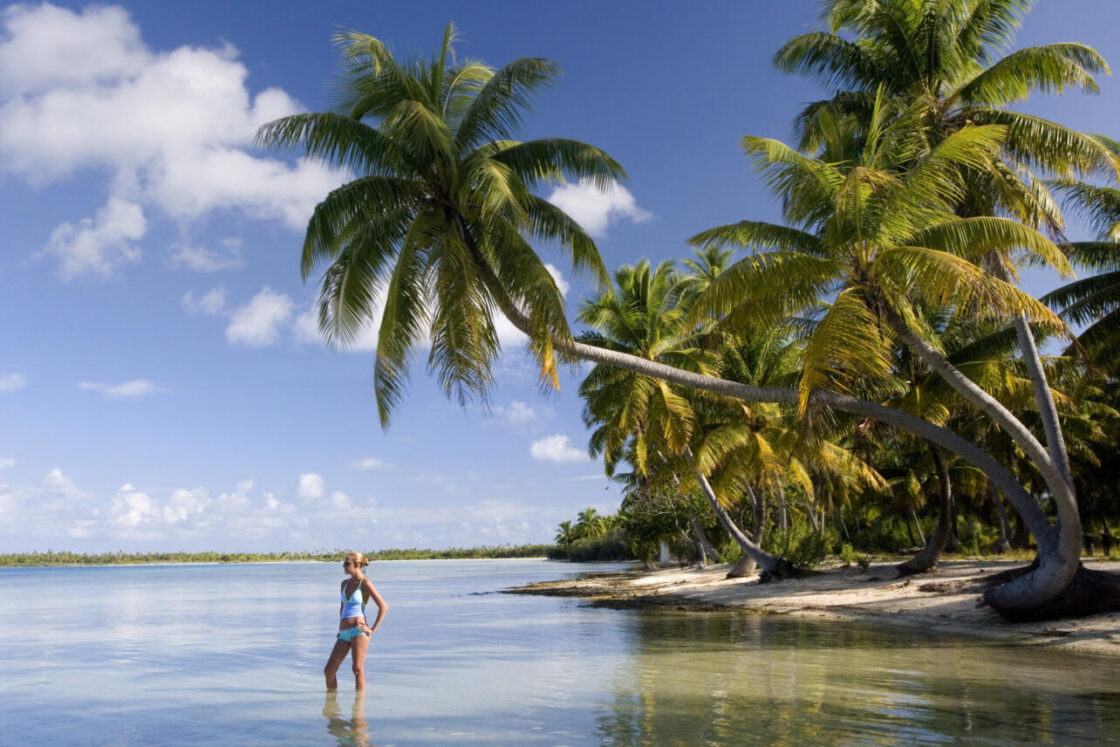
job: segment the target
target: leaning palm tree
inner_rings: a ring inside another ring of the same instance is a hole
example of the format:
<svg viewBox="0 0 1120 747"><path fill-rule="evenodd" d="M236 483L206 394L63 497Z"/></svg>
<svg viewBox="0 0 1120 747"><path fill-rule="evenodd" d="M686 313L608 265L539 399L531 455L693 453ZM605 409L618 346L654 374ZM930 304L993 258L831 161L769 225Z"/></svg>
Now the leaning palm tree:
<svg viewBox="0 0 1120 747"><path fill-rule="evenodd" d="M749 402L792 402L800 399L796 389L743 384L575 341L569 331L560 292L528 241L547 238L569 253L575 270L589 272L604 285L608 277L592 240L569 216L532 193L533 188L564 176L602 183L625 176L620 166L598 148L558 138L519 143L512 138L531 94L555 77L555 64L536 58L516 60L495 71L475 61L456 64L450 59L454 32L449 26L437 57L402 64L378 39L349 31L338 38L345 65L338 111L297 115L266 124L257 135L262 145L303 148L307 154L349 171L355 178L326 197L311 216L304 244L301 268L305 278L319 265L326 264L319 300L319 324L329 340L346 342L376 319L380 295L384 297L375 367L375 389L382 425L386 425L407 381L409 354L427 334L431 343L428 361L448 393L464 398L485 395L492 382L490 366L499 349L492 315L496 309L527 336L545 380L555 384L556 358L604 363L683 386ZM833 409L880 421L917 433L976 465L1011 501L1030 502L1030 497L1012 474L982 449L950 431L896 409L844 393L820 389L810 397L809 407ZM1065 579L1037 571L996 592L1003 609L1031 609L1052 599L1066 587Z"/></svg>
<svg viewBox="0 0 1120 747"><path fill-rule="evenodd" d="M1033 0L825 0L821 14L830 30L796 36L774 55L779 69L816 76L832 89L833 98L807 106L795 122L805 146L815 145L825 136L835 111L853 113L867 125L879 91L903 107L914 102L923 110L922 122L933 145L965 125L1000 125L1007 130L999 156L984 169L967 168L966 189L953 208L961 216L1009 215L1029 226L1061 231L1063 219L1042 177L1050 174L1065 178L1099 172L1120 177L1120 161L1104 141L1056 123L1007 108L1037 92L1047 93L1079 88L1090 93L1100 92L1093 75L1108 72L1107 62L1092 48L1080 43L1062 43L1023 48L1005 54ZM1026 318L1014 320L1023 356L1031 376L1050 458L1065 484L1054 489L1075 500L1065 443L1041 358ZM1010 248L990 252L983 262L1003 280L1016 276ZM840 34L855 34L853 42Z"/></svg>
<svg viewBox="0 0 1120 747"><path fill-rule="evenodd" d="M1040 302L980 266L989 253L1020 246L1064 272L1069 264L1054 244L1039 233L1012 220L992 217L961 218L954 213L967 187L961 172L994 163L1006 133L1003 127L962 127L929 149L920 106L912 107L908 115L892 113L882 90L878 93L866 133L860 139L855 116L839 118L819 158L810 158L776 140L745 137L742 142L782 202L788 226L749 221L709 229L690 240L697 246L743 246L756 252L720 275L694 308L698 320L706 314L722 319L724 324L771 323L827 303L804 347L798 388L803 412L813 392L822 388L880 399L904 384L893 380L894 346L903 344L957 391L1009 433L1038 468L1058 506L1060 523L1051 527L1034 499L1007 496L1032 527L1040 548L1040 570L1065 587L1080 567L1080 523L1071 483L1032 432L1001 403L951 364L925 318L924 309L938 308L1011 320L1020 318L1062 329L1062 322ZM989 594L988 601L1000 606L999 594Z"/></svg>

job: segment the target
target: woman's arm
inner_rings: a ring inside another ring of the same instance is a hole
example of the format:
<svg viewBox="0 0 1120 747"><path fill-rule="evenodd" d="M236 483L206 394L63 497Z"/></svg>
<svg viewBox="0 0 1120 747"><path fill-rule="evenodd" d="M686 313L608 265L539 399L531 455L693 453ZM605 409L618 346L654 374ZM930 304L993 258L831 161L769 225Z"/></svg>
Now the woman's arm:
<svg viewBox="0 0 1120 747"><path fill-rule="evenodd" d="M368 632L372 634L381 624L388 609L388 605L375 588L369 578L364 578L362 584L363 591L367 602L372 599L378 608L378 614L372 626L369 626L367 621Z"/></svg>

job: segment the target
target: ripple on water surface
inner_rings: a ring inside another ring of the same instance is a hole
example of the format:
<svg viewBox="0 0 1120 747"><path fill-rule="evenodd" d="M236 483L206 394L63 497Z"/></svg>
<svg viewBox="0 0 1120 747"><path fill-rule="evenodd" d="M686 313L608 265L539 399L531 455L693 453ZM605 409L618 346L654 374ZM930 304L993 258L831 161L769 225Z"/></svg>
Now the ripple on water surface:
<svg viewBox="0 0 1120 747"><path fill-rule="evenodd" d="M341 692L324 695L320 675L337 626L339 567L330 563L0 570L0 744L150 745L155 744L607 744L939 744L963 740L978 744L1120 744L1120 683L1109 660L910 632L729 613L654 613L587 608L578 599L496 594L497 589L588 570L576 565L521 561L406 561L373 564L369 574L393 609L371 644L365 697L355 697L347 665L340 672ZM60 626L59 598L67 603Z"/></svg>

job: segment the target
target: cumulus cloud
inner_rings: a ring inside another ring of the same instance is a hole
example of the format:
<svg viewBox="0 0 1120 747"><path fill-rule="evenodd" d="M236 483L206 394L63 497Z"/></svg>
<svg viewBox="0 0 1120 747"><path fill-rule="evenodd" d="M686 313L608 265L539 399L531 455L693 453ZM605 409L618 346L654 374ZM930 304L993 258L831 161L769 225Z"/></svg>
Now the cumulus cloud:
<svg viewBox="0 0 1120 747"><path fill-rule="evenodd" d="M6 457L0 457L0 470L4 470L14 466L15 462L14 458Z"/></svg>
<svg viewBox="0 0 1120 747"><path fill-rule="evenodd" d="M556 188L547 199L566 213L578 223L592 236L599 237L605 236L610 223L621 219L627 219L633 222L640 223L649 219L651 214L638 207L632 194L624 187L616 183L605 190L598 189L592 181L584 179L574 184L565 184Z"/></svg>
<svg viewBox="0 0 1120 747"><path fill-rule="evenodd" d="M247 304L233 311L226 332L226 338L230 343L252 346L264 346L276 343L279 338L281 328L291 316L293 305L291 300L287 295L273 291L269 287L265 287Z"/></svg>
<svg viewBox="0 0 1120 747"><path fill-rule="evenodd" d="M156 501L130 484L126 484L119 489L112 502L109 509L110 522L115 525L127 529L133 529L143 524L148 524L159 519L160 514Z"/></svg>
<svg viewBox="0 0 1120 747"><path fill-rule="evenodd" d="M203 314L213 316L222 314L225 310L225 289L219 286L212 289L196 301L189 290L181 299L181 305L189 314Z"/></svg>
<svg viewBox="0 0 1120 747"><path fill-rule="evenodd" d="M121 265L139 261L142 251L131 243L143 237L147 229L147 223L140 205L112 196L94 219L84 218L76 225L66 222L53 229L48 244L40 255L53 255L59 260L59 276L66 282L87 272L107 278Z"/></svg>
<svg viewBox="0 0 1120 747"><path fill-rule="evenodd" d="M0 392L13 391L21 388L26 385L26 376L16 373L10 374L0 374Z"/></svg>
<svg viewBox="0 0 1120 747"><path fill-rule="evenodd" d="M52 236L46 251L57 257L65 279L84 273L106 275L116 267L139 258L139 250L130 245L144 234L143 210L150 209L184 222L218 209L234 209L252 218L282 221L293 228L302 228L318 200L342 181L342 175L304 158L292 164L248 153L257 128L266 122L302 109L286 92L273 88L251 93L245 84L249 73L232 45L155 50L149 47L124 8L94 5L78 12L44 3L37 5L13 5L0 12L0 168L41 186L86 170L106 174L110 200L95 218L61 225ZM216 254L179 250L176 261L200 269L229 263Z"/></svg>
<svg viewBox="0 0 1120 747"><path fill-rule="evenodd" d="M314 500L322 498L325 493L324 481L321 475L314 473L304 473L299 476L298 496L302 499L307 500Z"/></svg>
<svg viewBox="0 0 1120 747"><path fill-rule="evenodd" d="M494 413L500 417L507 423L511 425L522 425L537 420L538 416L537 412L525 402L514 400L508 405L494 407Z"/></svg>
<svg viewBox="0 0 1120 747"><path fill-rule="evenodd" d="M350 497L346 494L340 491L333 491L330 495L330 504L336 509L341 510L345 510L351 507L352 503Z"/></svg>
<svg viewBox="0 0 1120 747"><path fill-rule="evenodd" d="M172 248L172 252L168 262L173 267L184 267L198 272L211 273L243 267L245 263L240 257L237 249L228 249L224 252L186 244L180 244ZM235 246L239 247L241 242L237 242Z"/></svg>
<svg viewBox="0 0 1120 747"><path fill-rule="evenodd" d="M109 397L118 398L132 398L145 396L158 391L158 387L148 380L138 379L115 385L93 382L80 382L78 388L82 390L99 392Z"/></svg>
<svg viewBox="0 0 1120 747"><path fill-rule="evenodd" d="M164 522L168 524L174 524L185 521L202 513L211 502L206 489L201 487L190 490L186 489L176 489L162 508L162 517Z"/></svg>
<svg viewBox="0 0 1120 747"><path fill-rule="evenodd" d="M530 454L534 459L559 463L570 462L585 462L589 460L588 454L583 450L570 445L569 436L557 434L534 441L530 444Z"/></svg>
<svg viewBox="0 0 1120 747"><path fill-rule="evenodd" d="M388 469L390 465L380 458L372 457L366 457L355 462L351 465L353 469L365 471Z"/></svg>
<svg viewBox="0 0 1120 747"><path fill-rule="evenodd" d="M553 265L549 263L545 263L545 268L552 276L562 296L566 297L570 287L569 283L565 280L561 271Z"/></svg>

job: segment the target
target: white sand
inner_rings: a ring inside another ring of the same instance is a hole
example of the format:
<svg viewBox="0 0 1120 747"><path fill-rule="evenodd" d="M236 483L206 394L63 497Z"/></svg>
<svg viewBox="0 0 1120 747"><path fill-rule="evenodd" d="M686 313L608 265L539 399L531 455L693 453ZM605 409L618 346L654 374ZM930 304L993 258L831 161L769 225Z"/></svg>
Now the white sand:
<svg viewBox="0 0 1120 747"><path fill-rule="evenodd" d="M651 571L596 574L577 579L536 584L515 591L522 593L580 596L597 605L619 607L729 608L763 614L779 614L827 620L856 620L1039 645L1080 652L1120 656L1120 613L1041 623L1007 623L988 607L978 607L981 592L974 583L992 574L1024 565L1018 561L945 561L934 572L899 579L892 565L873 565L865 570L857 568L832 568L807 578L760 584L753 579L726 579L727 565L698 569L663 569ZM1120 571L1118 562L1086 562L1088 568Z"/></svg>

